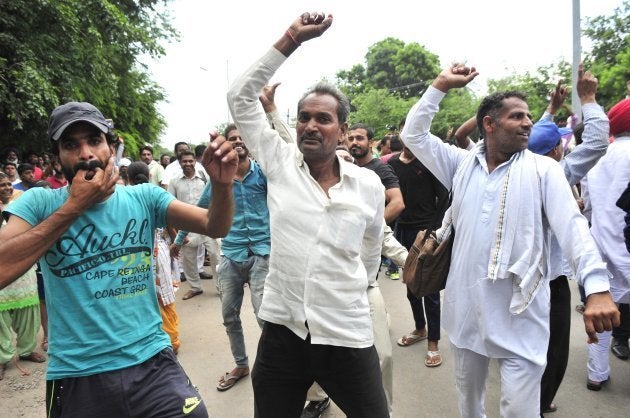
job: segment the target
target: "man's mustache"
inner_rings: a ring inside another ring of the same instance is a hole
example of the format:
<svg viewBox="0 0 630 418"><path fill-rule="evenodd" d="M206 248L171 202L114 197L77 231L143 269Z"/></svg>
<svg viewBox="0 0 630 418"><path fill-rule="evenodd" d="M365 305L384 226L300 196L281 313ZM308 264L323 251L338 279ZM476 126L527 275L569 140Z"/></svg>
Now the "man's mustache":
<svg viewBox="0 0 630 418"><path fill-rule="evenodd" d="M98 168L104 169L104 167L100 160L93 159L95 160L85 161L81 161L74 166L73 169L75 173L80 170L90 171L94 171Z"/></svg>
<svg viewBox="0 0 630 418"><path fill-rule="evenodd" d="M323 137L320 135L316 133L312 133L314 134L303 134L300 138L301 141L306 140L312 140L323 141Z"/></svg>

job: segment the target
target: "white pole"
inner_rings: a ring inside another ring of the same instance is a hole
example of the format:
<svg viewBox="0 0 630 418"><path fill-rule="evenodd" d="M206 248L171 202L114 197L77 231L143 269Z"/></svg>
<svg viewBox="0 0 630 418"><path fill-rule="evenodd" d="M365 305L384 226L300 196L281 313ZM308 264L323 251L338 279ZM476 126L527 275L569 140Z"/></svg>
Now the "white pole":
<svg viewBox="0 0 630 418"><path fill-rule="evenodd" d="M226 60L226 74L227 86L227 90L231 89L230 88L229 69L229 60ZM229 106L227 109L227 120L228 124L231 123L231 117L229 109Z"/></svg>
<svg viewBox="0 0 630 418"><path fill-rule="evenodd" d="M580 0L573 0L573 49L572 72L572 112L578 117L578 121L582 121L581 105L577 91L578 70L578 66L581 61L581 37L580 14Z"/></svg>

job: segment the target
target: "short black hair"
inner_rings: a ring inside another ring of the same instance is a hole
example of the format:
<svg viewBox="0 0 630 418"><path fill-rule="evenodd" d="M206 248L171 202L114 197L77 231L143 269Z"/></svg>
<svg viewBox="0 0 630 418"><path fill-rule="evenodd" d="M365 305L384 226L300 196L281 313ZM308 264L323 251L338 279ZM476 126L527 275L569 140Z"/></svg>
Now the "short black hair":
<svg viewBox="0 0 630 418"><path fill-rule="evenodd" d="M153 148L147 144L139 149L139 152L141 155L142 151L147 150L152 154L153 154Z"/></svg>
<svg viewBox="0 0 630 418"><path fill-rule="evenodd" d="M505 91L501 92L497 92L485 97L482 101L478 108L476 119L478 129L481 136L485 138L485 131L483 127L483 119L485 116L489 116L494 119L496 118L504 106L504 100L515 97L524 101L527 102L527 97L525 93L518 91Z"/></svg>
<svg viewBox="0 0 630 418"><path fill-rule="evenodd" d="M224 137L227 139L229 132L233 131L231 130L236 130L238 129L236 125L237 124L231 123L227 125L224 131Z"/></svg>
<svg viewBox="0 0 630 418"><path fill-rule="evenodd" d="M398 135L394 135L390 137L390 149L393 153L394 152L402 151L403 147L403 145Z"/></svg>
<svg viewBox="0 0 630 418"><path fill-rule="evenodd" d="M34 171L34 167L32 164L28 163L21 163L17 168L18 175L22 176L23 172L30 170L30 171Z"/></svg>
<svg viewBox="0 0 630 418"><path fill-rule="evenodd" d="M188 155L194 156L192 157L195 158L195 154L193 151L187 150L185 151L183 151L177 155L178 162L179 161L181 161L182 157Z"/></svg>
<svg viewBox="0 0 630 418"><path fill-rule="evenodd" d="M190 148L188 143L184 141L179 141L181 142L177 142L174 146L174 152L176 156L177 154L177 150L180 145L185 145L189 148Z"/></svg>
<svg viewBox="0 0 630 418"><path fill-rule="evenodd" d="M197 145L194 150L194 154L196 158L198 158L202 156L206 148L206 146L204 145Z"/></svg>
<svg viewBox="0 0 630 418"><path fill-rule="evenodd" d="M349 131L359 129L363 129L366 131L367 137L370 142L374 137L374 132L372 128L367 125L363 123L355 123L347 130Z"/></svg>

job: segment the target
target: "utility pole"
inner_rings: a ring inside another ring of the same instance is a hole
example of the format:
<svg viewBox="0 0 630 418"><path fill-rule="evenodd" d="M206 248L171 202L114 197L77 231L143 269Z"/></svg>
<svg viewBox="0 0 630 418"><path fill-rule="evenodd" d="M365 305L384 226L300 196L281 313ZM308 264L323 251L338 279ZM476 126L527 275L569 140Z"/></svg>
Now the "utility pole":
<svg viewBox="0 0 630 418"><path fill-rule="evenodd" d="M572 12L573 20L573 48L572 71L572 98L571 100L573 113L577 116L579 122L582 120L581 105L577 91L578 67L581 61L581 36L580 13L580 0L573 0L573 8Z"/></svg>
<svg viewBox="0 0 630 418"><path fill-rule="evenodd" d="M227 86L227 90L228 92L230 88L229 71L229 60L226 60L226 74ZM227 118L228 124L231 123L229 107L227 107Z"/></svg>

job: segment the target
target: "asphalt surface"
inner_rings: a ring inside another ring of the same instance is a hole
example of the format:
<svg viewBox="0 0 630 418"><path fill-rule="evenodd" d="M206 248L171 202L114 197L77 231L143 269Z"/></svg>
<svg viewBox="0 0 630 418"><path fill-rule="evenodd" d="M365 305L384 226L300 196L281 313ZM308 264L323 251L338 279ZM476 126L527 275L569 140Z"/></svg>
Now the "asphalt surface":
<svg viewBox="0 0 630 418"><path fill-rule="evenodd" d="M194 384L198 387L211 415L215 417L253 417L253 396L250 377L243 378L228 391L220 392L215 389L220 376L234 367L227 336L222 323L219 297L215 287L215 280L203 280L204 294L185 301L180 299L188 288L184 282L177 296L176 306L180 319L180 336L182 343L178 358ZM390 316L390 333L393 346L394 366L394 417L459 417L457 406L450 349L447 335L443 333L440 347L443 359L442 367L425 368L426 341L407 347L396 346L396 340L413 329L413 321L404 286L400 281L392 281L382 273L379 282ZM587 359L586 336L581 315L572 311L571 350L568 369L555 401L559 411L545 416L554 418L609 417L630 417L630 361L621 361L611 354L610 361L612 371L609 384L598 393L586 389L586 363ZM22 362L21 366L31 372L31 376L22 376L13 363L9 365L4 381L0 381L0 418L30 417L45 418L44 398L45 394L44 365ZM257 342L260 332L254 317L247 289L241 314L251 366L254 362ZM496 363L492 362L487 384L486 411L488 417L499 417L499 376ZM333 404L322 417L344 417L343 413ZM579 304L579 296L575 283L571 282L573 305Z"/></svg>

